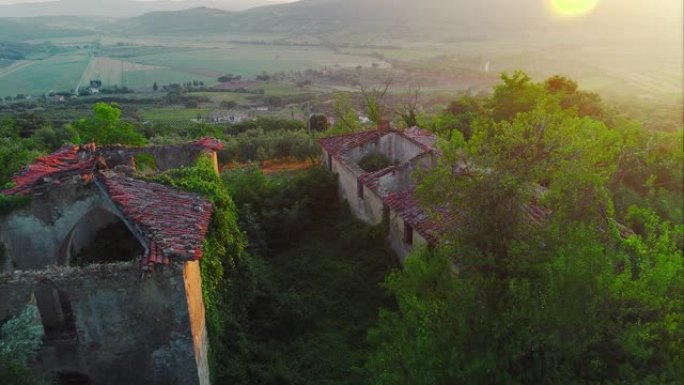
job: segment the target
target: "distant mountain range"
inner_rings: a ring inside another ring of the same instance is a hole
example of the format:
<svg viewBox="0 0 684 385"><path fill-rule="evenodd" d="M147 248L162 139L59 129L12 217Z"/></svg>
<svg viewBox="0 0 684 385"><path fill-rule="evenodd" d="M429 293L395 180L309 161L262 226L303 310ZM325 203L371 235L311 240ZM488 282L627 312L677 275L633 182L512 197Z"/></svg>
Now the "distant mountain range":
<svg viewBox="0 0 684 385"><path fill-rule="evenodd" d="M268 0L196 0L174 1L169 0L147 1L117 0L62 0L42 2L24 3L5 5L0 5L0 17L24 17L47 16L89 16L124 17L135 17L149 12L172 11L201 7L209 7L224 10L238 11L260 6L274 4Z"/></svg>
<svg viewBox="0 0 684 385"><path fill-rule="evenodd" d="M72 17L48 17L15 19L0 18L0 40L35 38L39 35L57 37L96 29L120 36L157 35L191 35L198 36L241 33L260 35L269 33L294 38L307 36L330 42L412 40L434 42L503 39L523 43L528 39L552 39L563 44L593 44L598 40L614 39L629 44L633 39L652 40L676 38L675 30L681 35L682 27L681 13L672 12L672 6L665 1L641 0L604 0L593 14L573 20L562 20L551 13L548 0L307 0L274 5L272 0L188 0L184 1L80 0L61 0L50 2L0 6L0 16L68 15Z"/></svg>

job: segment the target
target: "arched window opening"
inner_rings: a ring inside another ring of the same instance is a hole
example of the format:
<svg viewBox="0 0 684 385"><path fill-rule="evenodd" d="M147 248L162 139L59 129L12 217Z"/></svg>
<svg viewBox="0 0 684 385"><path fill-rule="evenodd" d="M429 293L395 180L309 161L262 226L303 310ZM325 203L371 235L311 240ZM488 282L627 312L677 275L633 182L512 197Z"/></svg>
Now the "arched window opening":
<svg viewBox="0 0 684 385"><path fill-rule="evenodd" d="M102 264L137 260L144 252L144 248L125 223L117 216L102 208L96 208L81 219L74 228L68 242L69 265L83 266L93 264Z"/></svg>

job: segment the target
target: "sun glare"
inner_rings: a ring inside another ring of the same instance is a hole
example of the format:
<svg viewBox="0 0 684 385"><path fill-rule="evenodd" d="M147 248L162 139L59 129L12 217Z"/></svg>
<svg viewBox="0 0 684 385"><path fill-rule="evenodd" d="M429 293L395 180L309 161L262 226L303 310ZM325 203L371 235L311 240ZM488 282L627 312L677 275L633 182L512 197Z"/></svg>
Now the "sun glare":
<svg viewBox="0 0 684 385"><path fill-rule="evenodd" d="M552 8L558 13L565 16L578 16L587 14L594 10L599 3L600 0L551 0Z"/></svg>

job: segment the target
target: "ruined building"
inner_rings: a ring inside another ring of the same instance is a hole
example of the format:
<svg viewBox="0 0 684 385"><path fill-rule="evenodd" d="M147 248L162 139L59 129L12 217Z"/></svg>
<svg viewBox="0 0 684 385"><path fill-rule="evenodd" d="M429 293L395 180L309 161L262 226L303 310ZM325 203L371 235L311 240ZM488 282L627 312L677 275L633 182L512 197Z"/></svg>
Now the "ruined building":
<svg viewBox="0 0 684 385"><path fill-rule="evenodd" d="M166 186L134 178L131 169L141 154L152 160L159 171L191 165L201 153L214 154L221 146L216 140L208 138L186 145L156 146L141 148L80 146L65 146L55 153L41 157L13 178L14 186L3 194L31 197L26 205L0 217L0 323L20 313L28 306L37 306L44 333L42 348L33 366L54 373L66 384L208 384L207 341L199 264L203 251L202 246L212 213L212 204L200 195L176 190Z"/></svg>
<svg viewBox="0 0 684 385"><path fill-rule="evenodd" d="M338 175L340 198L348 201L350 207L355 216L371 224L379 224L384 221L388 227L388 240L391 247L402 260L408 256L415 246L435 244L442 224L431 220L414 195L416 187L411 175L417 170L432 168L441 152L435 146L437 138L434 134L415 127L404 131L391 129L387 123L375 130L325 138L318 141L323 151L322 161L330 171ZM365 157L372 154L380 154L388 159L390 164L378 170L368 172L359 165Z"/></svg>
<svg viewBox="0 0 684 385"><path fill-rule="evenodd" d="M322 163L338 176L340 198L347 201L352 211L356 217L371 224L379 224L384 222L387 226L388 242L402 262L412 251L415 247L437 245L440 235L453 230L458 223L454 213L446 207L430 207L439 213L439 221L435 220L421 204L416 196L416 187L415 172L421 170L426 171L435 166L442 153L436 146L437 136L429 132L416 127L401 131L392 129L387 121L375 130L325 138L318 140L323 152ZM539 223L550 213L538 204L535 197L531 202L522 208L532 223ZM380 155L389 160L388 164L377 170L364 170L361 165L366 157L373 154ZM543 188L535 186L536 195L541 195Z"/></svg>

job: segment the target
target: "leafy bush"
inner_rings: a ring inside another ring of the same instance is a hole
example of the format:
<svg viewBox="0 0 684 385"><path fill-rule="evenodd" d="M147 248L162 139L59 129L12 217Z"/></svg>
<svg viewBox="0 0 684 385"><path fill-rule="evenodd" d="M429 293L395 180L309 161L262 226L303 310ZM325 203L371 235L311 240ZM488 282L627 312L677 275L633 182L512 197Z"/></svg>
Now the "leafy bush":
<svg viewBox="0 0 684 385"><path fill-rule="evenodd" d="M36 355L42 343L42 337L43 333L42 326L36 321L38 318L38 308L34 305L28 305L20 315L6 322L0 329L0 383L10 385L37 385L50 383L42 375L32 372L27 365L27 361Z"/></svg>
<svg viewBox="0 0 684 385"><path fill-rule="evenodd" d="M153 155L146 153L139 153L134 156L136 167L139 171L144 172L152 171L153 172L157 170L157 166L156 161Z"/></svg>
<svg viewBox="0 0 684 385"><path fill-rule="evenodd" d="M233 356L234 366L225 383L240 384L269 384L278 383L359 385L367 382L360 369L368 358L369 346L364 339L367 328L375 322L379 307L392 307L393 303L379 284L396 262L385 241L385 236L379 227L371 227L355 219L337 198L336 178L324 169L315 168L290 175L264 176L256 167L223 173L223 177L239 209L241 227L246 230L250 243L249 252L253 255L254 281L257 293L249 305L246 334L241 350Z"/></svg>
<svg viewBox="0 0 684 385"><path fill-rule="evenodd" d="M373 172L381 170L392 165L393 164L391 160L383 154L379 153L370 153L361 159L358 164L364 171L369 172Z"/></svg>

